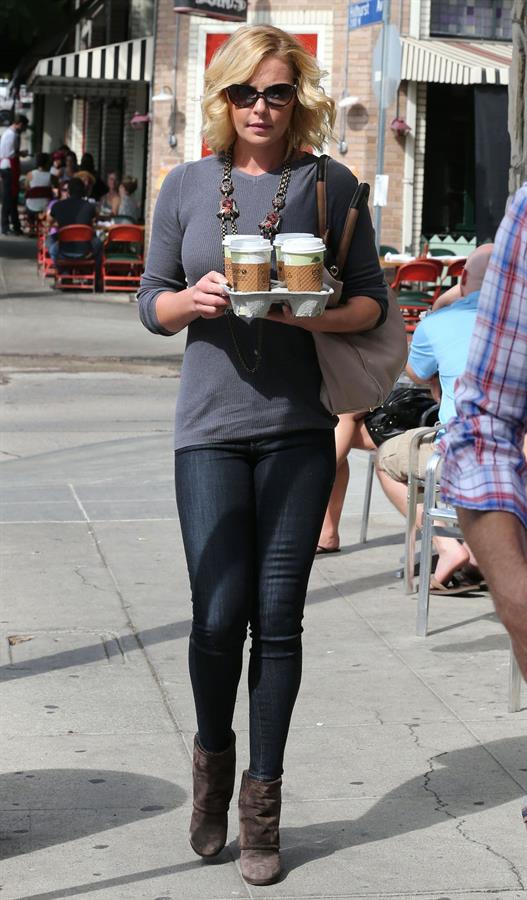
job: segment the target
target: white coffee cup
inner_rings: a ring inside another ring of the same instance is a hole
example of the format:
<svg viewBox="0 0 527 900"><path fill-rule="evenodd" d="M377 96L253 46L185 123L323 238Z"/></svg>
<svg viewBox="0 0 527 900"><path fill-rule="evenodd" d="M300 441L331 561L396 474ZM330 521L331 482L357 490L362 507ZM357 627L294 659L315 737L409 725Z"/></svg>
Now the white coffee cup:
<svg viewBox="0 0 527 900"><path fill-rule="evenodd" d="M232 241L230 246L233 284L234 290L240 292L258 292L270 290L271 255L272 249L270 241L260 238L240 238Z"/></svg>
<svg viewBox="0 0 527 900"><path fill-rule="evenodd" d="M317 237L301 238L287 240L282 245L281 249L286 285L289 291L299 292L318 292L322 291L325 246L323 241Z"/></svg>
<svg viewBox="0 0 527 900"><path fill-rule="evenodd" d="M308 238L314 237L313 233L281 233L275 236L273 245L275 249L277 270L277 278L280 283L285 284L285 275L283 266L282 251L282 247L285 241L293 239Z"/></svg>
<svg viewBox="0 0 527 900"><path fill-rule="evenodd" d="M259 235L248 235L229 234L224 237L222 242L224 261L224 272L229 284L233 286L233 280L231 256L231 246L233 241L244 240L265 240Z"/></svg>

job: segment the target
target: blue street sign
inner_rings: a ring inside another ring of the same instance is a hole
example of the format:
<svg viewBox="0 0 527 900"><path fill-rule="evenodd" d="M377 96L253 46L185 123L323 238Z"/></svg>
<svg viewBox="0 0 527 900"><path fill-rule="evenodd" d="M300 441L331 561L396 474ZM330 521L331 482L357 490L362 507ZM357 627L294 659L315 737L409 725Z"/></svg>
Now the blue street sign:
<svg viewBox="0 0 527 900"><path fill-rule="evenodd" d="M383 17L383 0L361 0L355 3L350 3L348 10L348 30L352 30L363 26L370 25L381 22Z"/></svg>

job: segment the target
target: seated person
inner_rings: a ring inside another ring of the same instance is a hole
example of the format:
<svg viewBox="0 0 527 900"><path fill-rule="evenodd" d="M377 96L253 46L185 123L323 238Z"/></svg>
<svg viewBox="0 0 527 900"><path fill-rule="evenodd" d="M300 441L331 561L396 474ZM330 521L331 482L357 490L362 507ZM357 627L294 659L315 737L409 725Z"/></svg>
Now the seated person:
<svg viewBox="0 0 527 900"><path fill-rule="evenodd" d="M339 552L340 546L339 528L350 475L348 456L352 449L374 451L385 441L397 433L423 424L435 411L438 401L429 390L410 387L397 383L382 405L371 412L365 411L341 414L335 430L336 458L336 474L316 550L317 555ZM376 417L380 412L385 418L385 425ZM401 405L401 390L408 395Z"/></svg>
<svg viewBox="0 0 527 900"><path fill-rule="evenodd" d="M53 195L52 188L50 168L50 158L48 153L39 153L36 157L36 168L27 173L25 181L25 205L28 218L33 226L39 213L43 212L46 208Z"/></svg>
<svg viewBox="0 0 527 900"><path fill-rule="evenodd" d="M476 249L468 258L460 280L461 298L429 315L419 322L412 339L406 371L410 378L418 384L432 385L438 376L441 389L441 400L438 418L442 425L455 415L454 390L456 379L464 372L471 338L476 319L479 293L492 250L494 245L486 244ZM377 473L384 491L396 508L405 516L407 507L407 493L409 445L415 430L411 430L390 439L380 447L377 456ZM468 547L451 538L435 537L434 543L439 556L431 588L432 592L443 593L447 590L452 593L460 593L474 586L469 583L459 586L448 587L455 572L463 570L477 581L476 563ZM417 474L423 478L427 463L435 448L434 443L424 443L420 448ZM418 508L417 523L421 522L422 508Z"/></svg>
<svg viewBox="0 0 527 900"><path fill-rule="evenodd" d="M95 183L95 176L87 170L83 170L81 169L75 173L75 178L80 180L83 184L84 188L84 192L83 197L95 207L96 207L96 200L92 194L93 187Z"/></svg>
<svg viewBox="0 0 527 900"><path fill-rule="evenodd" d="M339 528L350 474L348 456L351 449L368 450L377 450L376 446L367 430L364 420L365 412L341 414L335 430L336 458L336 470L335 479L318 542L316 551L317 555L339 552L340 548L340 541Z"/></svg>
<svg viewBox="0 0 527 900"><path fill-rule="evenodd" d="M68 197L54 203L48 214L52 228L60 229L68 225L79 224L93 226L96 213L95 205L84 199L85 188L83 182L75 177L68 182ZM93 254L96 262L97 274L99 274L102 255L102 243L95 235L90 242L76 242L69 245L65 243L60 245L61 255L73 258L81 258ZM57 260L59 253L59 246L56 233L50 233L46 241L49 253L53 260Z"/></svg>
<svg viewBox="0 0 527 900"><path fill-rule="evenodd" d="M118 212L118 216L126 216L132 223L136 223L139 218L139 207L133 195L135 193L138 184L137 179L131 176L124 176L119 187L120 202Z"/></svg>
<svg viewBox="0 0 527 900"><path fill-rule="evenodd" d="M93 182L91 190L91 197L98 203L103 195L107 192L108 188L107 184L103 181L95 167L94 159L91 153L86 152L82 155L79 168L80 170L89 172L93 177Z"/></svg>
<svg viewBox="0 0 527 900"><path fill-rule="evenodd" d="M65 153L64 162L64 170L62 174L62 179L69 180L75 176L78 170L78 166L77 157L74 151L69 150Z"/></svg>
<svg viewBox="0 0 527 900"><path fill-rule="evenodd" d="M119 206L121 202L121 198L119 190L119 177L117 172L112 171L108 173L106 180L107 184L107 192L100 198L100 214L113 216L118 215Z"/></svg>
<svg viewBox="0 0 527 900"><path fill-rule="evenodd" d="M57 150L52 153L51 158L52 162L50 170L50 174L52 179L52 184L56 187L63 176L65 163L65 153L61 150Z"/></svg>

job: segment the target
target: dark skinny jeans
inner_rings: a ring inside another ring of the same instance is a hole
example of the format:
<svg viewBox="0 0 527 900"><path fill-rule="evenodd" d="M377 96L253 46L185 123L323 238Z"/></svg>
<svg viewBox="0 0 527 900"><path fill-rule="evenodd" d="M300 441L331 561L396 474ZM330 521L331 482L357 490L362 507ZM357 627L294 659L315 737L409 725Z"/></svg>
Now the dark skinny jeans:
<svg viewBox="0 0 527 900"><path fill-rule="evenodd" d="M177 502L192 590L193 620L189 651L189 665L201 745L209 752L221 752L228 746L248 624L251 632L249 672L250 724L250 775L260 780L273 780L282 774L283 757L291 716L300 684L302 663L301 626L308 581L321 527L335 475L335 447L333 430L311 430L252 440L192 447L177 451L175 465Z"/></svg>

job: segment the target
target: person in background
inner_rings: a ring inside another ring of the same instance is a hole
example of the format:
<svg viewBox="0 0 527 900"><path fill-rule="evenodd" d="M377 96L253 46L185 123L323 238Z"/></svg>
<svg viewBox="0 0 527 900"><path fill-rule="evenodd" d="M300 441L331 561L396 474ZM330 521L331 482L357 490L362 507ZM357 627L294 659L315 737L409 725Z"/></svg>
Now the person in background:
<svg viewBox="0 0 527 900"><path fill-rule="evenodd" d="M96 208L96 201L92 194L94 183L95 185L95 176L87 170L79 169L75 175L75 179L81 181L84 187L84 198Z"/></svg>
<svg viewBox="0 0 527 900"><path fill-rule="evenodd" d="M25 184L26 197L25 202L26 210L29 221L33 226L39 213L43 213L52 197L52 191L49 154L45 153L39 153L36 157L36 168L32 170L26 175Z"/></svg>
<svg viewBox="0 0 527 900"><path fill-rule="evenodd" d="M64 170L65 160L65 153L61 150L55 150L51 155L51 164L50 173L53 187L57 188L59 183L62 179Z"/></svg>
<svg viewBox="0 0 527 900"><path fill-rule="evenodd" d="M350 473L348 455L352 449L365 450L377 450L376 446L367 430L364 420L365 413L347 413L339 416L338 424L335 430L336 454L336 473L335 480L324 519L316 550L317 555L340 552L340 542L339 527L349 480Z"/></svg>
<svg viewBox="0 0 527 900"><path fill-rule="evenodd" d="M118 216L126 216L131 222L136 223L139 218L139 207L133 195L135 193L138 184L137 179L131 176L124 176L119 186L119 191L120 201L118 211Z"/></svg>
<svg viewBox="0 0 527 900"><path fill-rule="evenodd" d="M321 149L333 130L336 103L322 90L319 64L294 36L270 25L240 26L216 52L206 72L203 102L204 135L214 155L176 166L163 182L155 210L147 264L138 295L141 320L150 331L167 337L189 327L176 413L176 494L191 586L193 618L189 649L189 665L198 727L193 750L193 806L189 838L194 851L204 857L216 856L226 843L228 810L235 783L235 738L232 725L248 627L251 632L249 675L249 767L243 772L239 798L241 873L249 884L268 885L280 878L279 828L284 751L302 671L302 623L307 586L322 521L335 474L334 416L320 402L321 377L312 331L360 332L375 328L387 315L387 291L376 250L368 207L362 205L343 276L341 304L313 318L295 318L283 309L248 325L232 314L223 271L222 239L227 230L273 237L276 231L317 233L316 157L303 148ZM333 234L340 235L358 181L347 167L331 159L328 164L328 218Z"/></svg>
<svg viewBox="0 0 527 900"><path fill-rule="evenodd" d="M62 175L62 179L68 180L74 177L78 171L78 164L77 157L74 151L70 150L66 152L64 159L64 169Z"/></svg>
<svg viewBox="0 0 527 900"><path fill-rule="evenodd" d="M105 215L109 215L113 216L118 215L121 198L119 190L119 176L117 172L112 171L107 174L106 181L108 188L107 192L101 197L100 204L100 212Z"/></svg>
<svg viewBox="0 0 527 900"><path fill-rule="evenodd" d="M438 376L440 384L440 404L438 419L441 424L446 424L455 413L454 400L454 388L456 380L464 371L477 314L479 294L491 254L493 245L485 244L477 248L467 259L460 281L461 298L424 318L419 323L412 338L406 370L409 377L418 384L431 385L434 390ZM470 546L460 544L455 538L435 537L434 542L439 557L431 584L431 593L462 593L470 591L482 579ZM378 450L376 464L378 477L385 494L402 515L406 515L409 449L415 430L411 429L384 442ZM419 449L418 475L423 478L428 460L437 447L432 443L423 443ZM421 521L422 507L418 506L417 524ZM454 575L459 571L463 573L459 581Z"/></svg>
<svg viewBox="0 0 527 900"><path fill-rule="evenodd" d="M28 120L26 116L19 114L14 117L13 124L6 129L0 140L0 173L2 180L2 205L1 228L3 236L9 234L9 228L10 222L14 234L19 235L23 233L20 224L17 207L18 201L20 170L20 158L28 155L26 150L20 151L20 137L26 130L28 126Z"/></svg>
<svg viewBox="0 0 527 900"><path fill-rule="evenodd" d="M462 530L478 558L500 618L510 635L515 655L523 676L527 681L527 461L525 456L527 425L527 181L516 193L497 232L495 246L481 292L478 313L465 371L457 386L455 398L456 416L451 422L440 446L444 454L441 482L442 499L455 507Z"/></svg>
<svg viewBox="0 0 527 900"><path fill-rule="evenodd" d="M48 241L51 235L56 234L58 228L53 223L51 211L56 203L69 197L68 182L67 180L62 180L56 190L57 194L48 204L43 214L42 214L46 221L47 225L47 235L46 244L49 250L49 245Z"/></svg>
<svg viewBox="0 0 527 900"><path fill-rule="evenodd" d="M82 181L78 178L73 178L67 183L68 191L68 198L55 202L49 213L49 217L53 230L47 237L46 242L49 253L53 260L58 259L59 249L66 254L74 254L78 256L86 256L93 252L96 263L97 277L99 277L102 254L102 243L97 237L93 236L90 242L80 242L69 245L64 243L59 246L56 232L67 225L80 224L93 226L96 213L96 206L84 198L85 189Z"/></svg>
<svg viewBox="0 0 527 900"><path fill-rule="evenodd" d="M79 168L80 170L89 172L93 177L93 183L90 196L98 203L103 195L107 193L108 187L106 183L101 178L95 167L94 159L92 154L87 152L82 155Z"/></svg>

